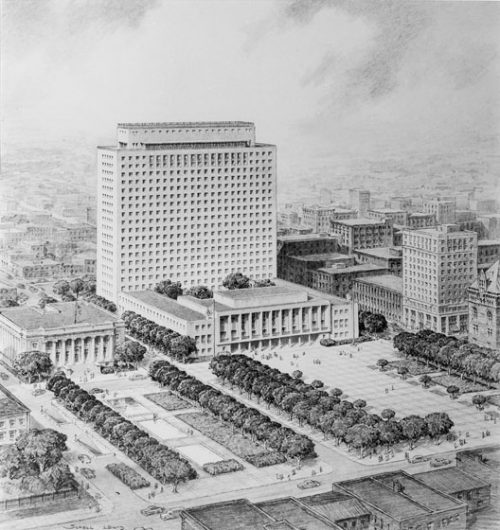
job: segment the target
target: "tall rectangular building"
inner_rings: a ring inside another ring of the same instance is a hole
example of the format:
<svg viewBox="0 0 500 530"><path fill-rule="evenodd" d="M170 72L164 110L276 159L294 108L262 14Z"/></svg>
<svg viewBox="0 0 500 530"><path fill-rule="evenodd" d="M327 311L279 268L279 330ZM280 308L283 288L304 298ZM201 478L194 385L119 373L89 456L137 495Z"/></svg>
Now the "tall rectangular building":
<svg viewBox="0 0 500 530"><path fill-rule="evenodd" d="M467 332L468 320L467 289L476 278L477 258L477 233L467 231L459 231L457 225L442 225L438 227L403 231L403 306L405 326L410 330L429 329L450 335Z"/></svg>
<svg viewBox="0 0 500 530"><path fill-rule="evenodd" d="M164 279L179 281L186 287L202 284L216 288L230 272L239 271L255 279L276 277L276 146L255 142L255 124L244 122L192 122L188 123L150 123L118 124L116 146L98 148L98 200L97 293L117 303L120 291L149 289Z"/></svg>

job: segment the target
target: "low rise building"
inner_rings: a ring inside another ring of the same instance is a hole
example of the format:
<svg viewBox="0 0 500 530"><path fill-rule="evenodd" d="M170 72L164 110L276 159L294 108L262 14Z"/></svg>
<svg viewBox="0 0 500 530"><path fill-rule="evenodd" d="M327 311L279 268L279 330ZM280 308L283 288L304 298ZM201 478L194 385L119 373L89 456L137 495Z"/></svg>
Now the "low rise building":
<svg viewBox="0 0 500 530"><path fill-rule="evenodd" d="M25 405L2 385L0 385L0 447L6 445L14 443L17 437L30 429L30 409Z"/></svg>
<svg viewBox="0 0 500 530"><path fill-rule="evenodd" d="M367 217L370 219L382 220L387 219L392 220L393 224L397 224L406 226L408 221L408 212L401 209L384 208L380 209L372 209L367 212Z"/></svg>
<svg viewBox="0 0 500 530"><path fill-rule="evenodd" d="M353 253L359 263L370 263L387 269L391 274L402 275L402 259L403 252L402 247L384 247L361 249L355 249Z"/></svg>
<svg viewBox="0 0 500 530"><path fill-rule="evenodd" d="M357 217L357 212L353 210L341 208L333 205L315 205L302 208L302 222L304 225L312 228L315 233L329 233L331 229L331 220L352 219Z"/></svg>
<svg viewBox="0 0 500 530"><path fill-rule="evenodd" d="M453 198L447 199L439 197L435 197L424 201L423 206L423 210L425 213L434 214L437 224L452 224L456 222L456 199Z"/></svg>
<svg viewBox="0 0 500 530"><path fill-rule="evenodd" d="M415 229L424 228L437 225L435 214L433 213L415 212L409 214L406 225L408 228Z"/></svg>
<svg viewBox="0 0 500 530"><path fill-rule="evenodd" d="M356 279L353 284L352 295L353 301L357 302L360 310L384 315L387 320L398 322L402 321L403 315L403 307L402 303L403 295L403 281L400 276L390 275L379 275L369 277Z"/></svg>
<svg viewBox="0 0 500 530"><path fill-rule="evenodd" d="M111 362L115 347L124 341L124 322L110 313L90 303L79 301L47 304L44 309L34 306L17 307L0 309L0 358L11 367L18 353L34 350L45 351L49 353L54 366Z"/></svg>
<svg viewBox="0 0 500 530"><path fill-rule="evenodd" d="M283 265L284 265L280 278L295 283L308 286L313 288L312 275L313 271L323 267L329 267L339 263L347 266L351 266L356 264L355 256L337 253L325 253L323 254L311 254L295 256L289 256Z"/></svg>
<svg viewBox="0 0 500 530"><path fill-rule="evenodd" d="M340 238L339 242L343 250L350 253L355 249L393 246L392 234L393 234L392 222L386 219L382 221L371 219L361 219L350 219L339 221L332 221L331 234Z"/></svg>
<svg viewBox="0 0 500 530"><path fill-rule="evenodd" d="M386 268L367 263L350 266L346 266L343 264L338 264L324 268L320 268L311 272L312 278L312 283L311 287L321 292L344 298L351 294L353 284L355 280L362 277L385 274L389 271Z"/></svg>
<svg viewBox="0 0 500 530"><path fill-rule="evenodd" d="M469 512L473 512L489 506L491 498L491 485L455 467L438 469L412 475L417 479L436 490L443 492L454 497L463 502L467 502Z"/></svg>
<svg viewBox="0 0 500 530"><path fill-rule="evenodd" d="M431 487L402 471L369 476L364 478L335 483L334 489L355 497L369 509L372 515L371 525L374 530L389 529L393 530L426 529L436 529L445 527L451 530L466 530L466 522L467 504L454 498Z"/></svg>
<svg viewBox="0 0 500 530"><path fill-rule="evenodd" d="M482 265L491 265L495 262L500 259L500 238L495 240L479 240L477 243L477 261L478 267Z"/></svg>

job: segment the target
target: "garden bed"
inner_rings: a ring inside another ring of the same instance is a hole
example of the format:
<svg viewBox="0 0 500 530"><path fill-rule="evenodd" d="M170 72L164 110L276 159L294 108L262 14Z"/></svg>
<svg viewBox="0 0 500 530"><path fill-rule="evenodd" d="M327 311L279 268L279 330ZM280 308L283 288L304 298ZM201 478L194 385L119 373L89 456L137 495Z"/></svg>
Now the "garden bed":
<svg viewBox="0 0 500 530"><path fill-rule="evenodd" d="M257 467L267 466L285 462L287 458L278 452L264 449L262 445L245 437L239 431L232 432L232 428L223 422L218 420L207 413L199 412L177 414L177 417L209 438L221 444L234 454L250 463L258 456L263 458L257 460L258 463L265 462L265 455L274 455L268 459L268 463L264 463Z"/></svg>
<svg viewBox="0 0 500 530"><path fill-rule="evenodd" d="M132 468L123 463L113 463L106 465L106 468L115 476L131 489L133 490L141 488L150 486L150 482L144 478Z"/></svg>
<svg viewBox="0 0 500 530"><path fill-rule="evenodd" d="M229 460L224 460L213 463L208 463L203 465L203 470L211 475L215 476L221 474L239 471L244 469L243 465L237 461L233 459L227 459Z"/></svg>
<svg viewBox="0 0 500 530"><path fill-rule="evenodd" d="M386 368L388 370L394 369L397 370L401 366L406 366L409 371L408 375L413 376L417 376L430 373L436 372L436 369L430 366L426 366L425 363L420 362L412 359L401 360L393 361L389 362Z"/></svg>
<svg viewBox="0 0 500 530"><path fill-rule="evenodd" d="M167 411L172 411L185 409L192 408L192 405L183 399L168 391L169 392L162 392L144 395L146 398Z"/></svg>
<svg viewBox="0 0 500 530"><path fill-rule="evenodd" d="M458 376L445 374L431 378L434 382L446 388L451 385L455 386L459 388L459 394L484 391L489 389L488 386L481 383L471 381L466 379L462 379Z"/></svg>

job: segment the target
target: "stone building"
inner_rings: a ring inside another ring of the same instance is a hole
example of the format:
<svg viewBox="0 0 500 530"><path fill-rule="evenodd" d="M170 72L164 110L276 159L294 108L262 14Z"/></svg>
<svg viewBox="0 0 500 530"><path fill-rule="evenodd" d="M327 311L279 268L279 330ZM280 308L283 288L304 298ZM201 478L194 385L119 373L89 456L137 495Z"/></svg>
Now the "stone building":
<svg viewBox="0 0 500 530"><path fill-rule="evenodd" d="M402 275L402 247L394 247L381 247L362 249L355 249L353 253L359 263L370 263L385 268L392 274L400 276Z"/></svg>
<svg viewBox="0 0 500 530"><path fill-rule="evenodd" d="M434 215L436 220L437 224L452 224L456 222L456 199L446 199L439 197L434 197L423 202L423 212Z"/></svg>
<svg viewBox="0 0 500 530"><path fill-rule="evenodd" d="M478 267L485 265L491 266L495 262L500 259L500 240L479 240L477 244L478 245L477 260Z"/></svg>
<svg viewBox="0 0 500 530"><path fill-rule="evenodd" d="M400 276L390 275L379 275L356 279L353 284L352 293L352 297L353 301L357 302L360 310L384 315L388 321L401 322L403 315L402 299L403 297L403 281Z"/></svg>
<svg viewBox="0 0 500 530"><path fill-rule="evenodd" d="M381 209L372 209L367 212L367 217L370 219L382 220L387 219L391 220L394 224L406 226L408 222L408 212L404 210L400 210L389 208L383 208Z"/></svg>
<svg viewBox="0 0 500 530"><path fill-rule="evenodd" d="M357 211L337 207L333 205L316 205L312 206L302 207L302 222L304 225L312 228L315 233L329 233L331 229L331 220L351 219L357 217Z"/></svg>
<svg viewBox="0 0 500 530"><path fill-rule="evenodd" d="M469 329L469 340L474 343L483 346L496 349L500 347L500 272L499 274L500 261L496 261L489 269L480 271L477 279L468 289Z"/></svg>
<svg viewBox="0 0 500 530"><path fill-rule="evenodd" d="M14 443L18 436L30 428L30 409L25 405L2 385L0 385L0 447L6 445Z"/></svg>
<svg viewBox="0 0 500 530"><path fill-rule="evenodd" d="M393 232L392 222L386 219L382 221L371 219L352 219L332 221L331 235L339 236L339 242L343 250L350 253L355 249L393 246L393 240L392 236Z"/></svg>
<svg viewBox="0 0 500 530"><path fill-rule="evenodd" d="M7 308L0 310L0 357L10 367L19 353L35 350L44 351L49 353L54 366L63 366L77 364L88 364L112 362L115 346L122 343L124 339L124 322L110 313L90 303L79 301L47 304L44 309L33 306Z"/></svg>

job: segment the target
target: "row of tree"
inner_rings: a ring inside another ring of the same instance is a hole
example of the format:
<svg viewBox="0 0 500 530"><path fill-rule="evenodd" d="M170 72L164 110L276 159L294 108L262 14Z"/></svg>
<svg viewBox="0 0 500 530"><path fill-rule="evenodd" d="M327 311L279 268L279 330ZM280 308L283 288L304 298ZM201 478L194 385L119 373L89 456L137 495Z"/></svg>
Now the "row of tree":
<svg viewBox="0 0 500 530"><path fill-rule="evenodd" d="M456 338L452 336L448 336L426 329L416 333L402 332L395 336L393 340L393 346L405 355L419 359L427 364L431 363L441 369L445 369L449 372L453 371L474 379L478 378L493 382L500 382L500 351L491 350Z"/></svg>
<svg viewBox="0 0 500 530"><path fill-rule="evenodd" d="M204 383L164 360L152 362L149 372L152 379L185 397L197 403L203 408L209 411L220 419L230 424L252 438L260 441L271 448L283 454L290 459L295 459L299 462L306 458L312 458L316 456L313 442L307 437L279 424L257 410L246 405Z"/></svg>
<svg viewBox="0 0 500 530"><path fill-rule="evenodd" d="M372 452L380 446L391 446L400 442L408 442L411 449L418 440L427 436L434 439L447 435L453 426L453 422L446 413L432 413L423 418L416 415L407 416L397 421L393 409L384 409L380 415L368 413L365 409L367 404L365 400L359 399L352 402L346 399L342 400L343 391L337 387L328 392L322 389L324 385L318 379L309 384L301 380L302 374L299 370L290 375L243 355L220 355L212 359L210 366L212 371L224 384L228 383L246 392L249 398L256 397L257 401L263 400L269 407L272 405L290 415L290 419L296 418L300 424L305 422L323 432L325 436L332 436L337 443L344 442L350 448L357 449L363 457L366 450Z"/></svg>
<svg viewBox="0 0 500 530"><path fill-rule="evenodd" d="M55 294L61 296L62 301L73 301L78 300L80 296L85 300L98 306L106 310L114 313L117 309L116 305L112 302L101 296L96 294L96 282L92 279L85 279L77 278L69 281L65 280L60 280L54 284L53 290Z"/></svg>
<svg viewBox="0 0 500 530"><path fill-rule="evenodd" d="M372 334L375 333L381 333L387 329L387 321L384 315L378 313L374 313L367 311L360 311L358 315L358 321L359 329L360 333L365 332Z"/></svg>
<svg viewBox="0 0 500 530"><path fill-rule="evenodd" d="M196 340L188 336L184 336L170 329L160 325L143 317L132 311L125 311L122 315L127 330L130 335L157 349L162 353L182 362L189 362L197 352Z"/></svg>
<svg viewBox="0 0 500 530"><path fill-rule="evenodd" d="M63 452L68 449L66 445L67 435L51 429L30 429L19 436L13 445L0 454L0 476L6 477L10 480L19 480L21 489L36 494L52 491L58 491L62 489L76 486L76 481L68 466L63 460Z"/></svg>
<svg viewBox="0 0 500 530"><path fill-rule="evenodd" d="M82 420L93 424L93 428L102 436L122 451L157 480L163 484L170 483L175 493L179 483L196 478L197 473L187 460L182 457L175 451L162 444L131 422L87 392L62 373L58 372L48 381L47 386L62 403Z"/></svg>

